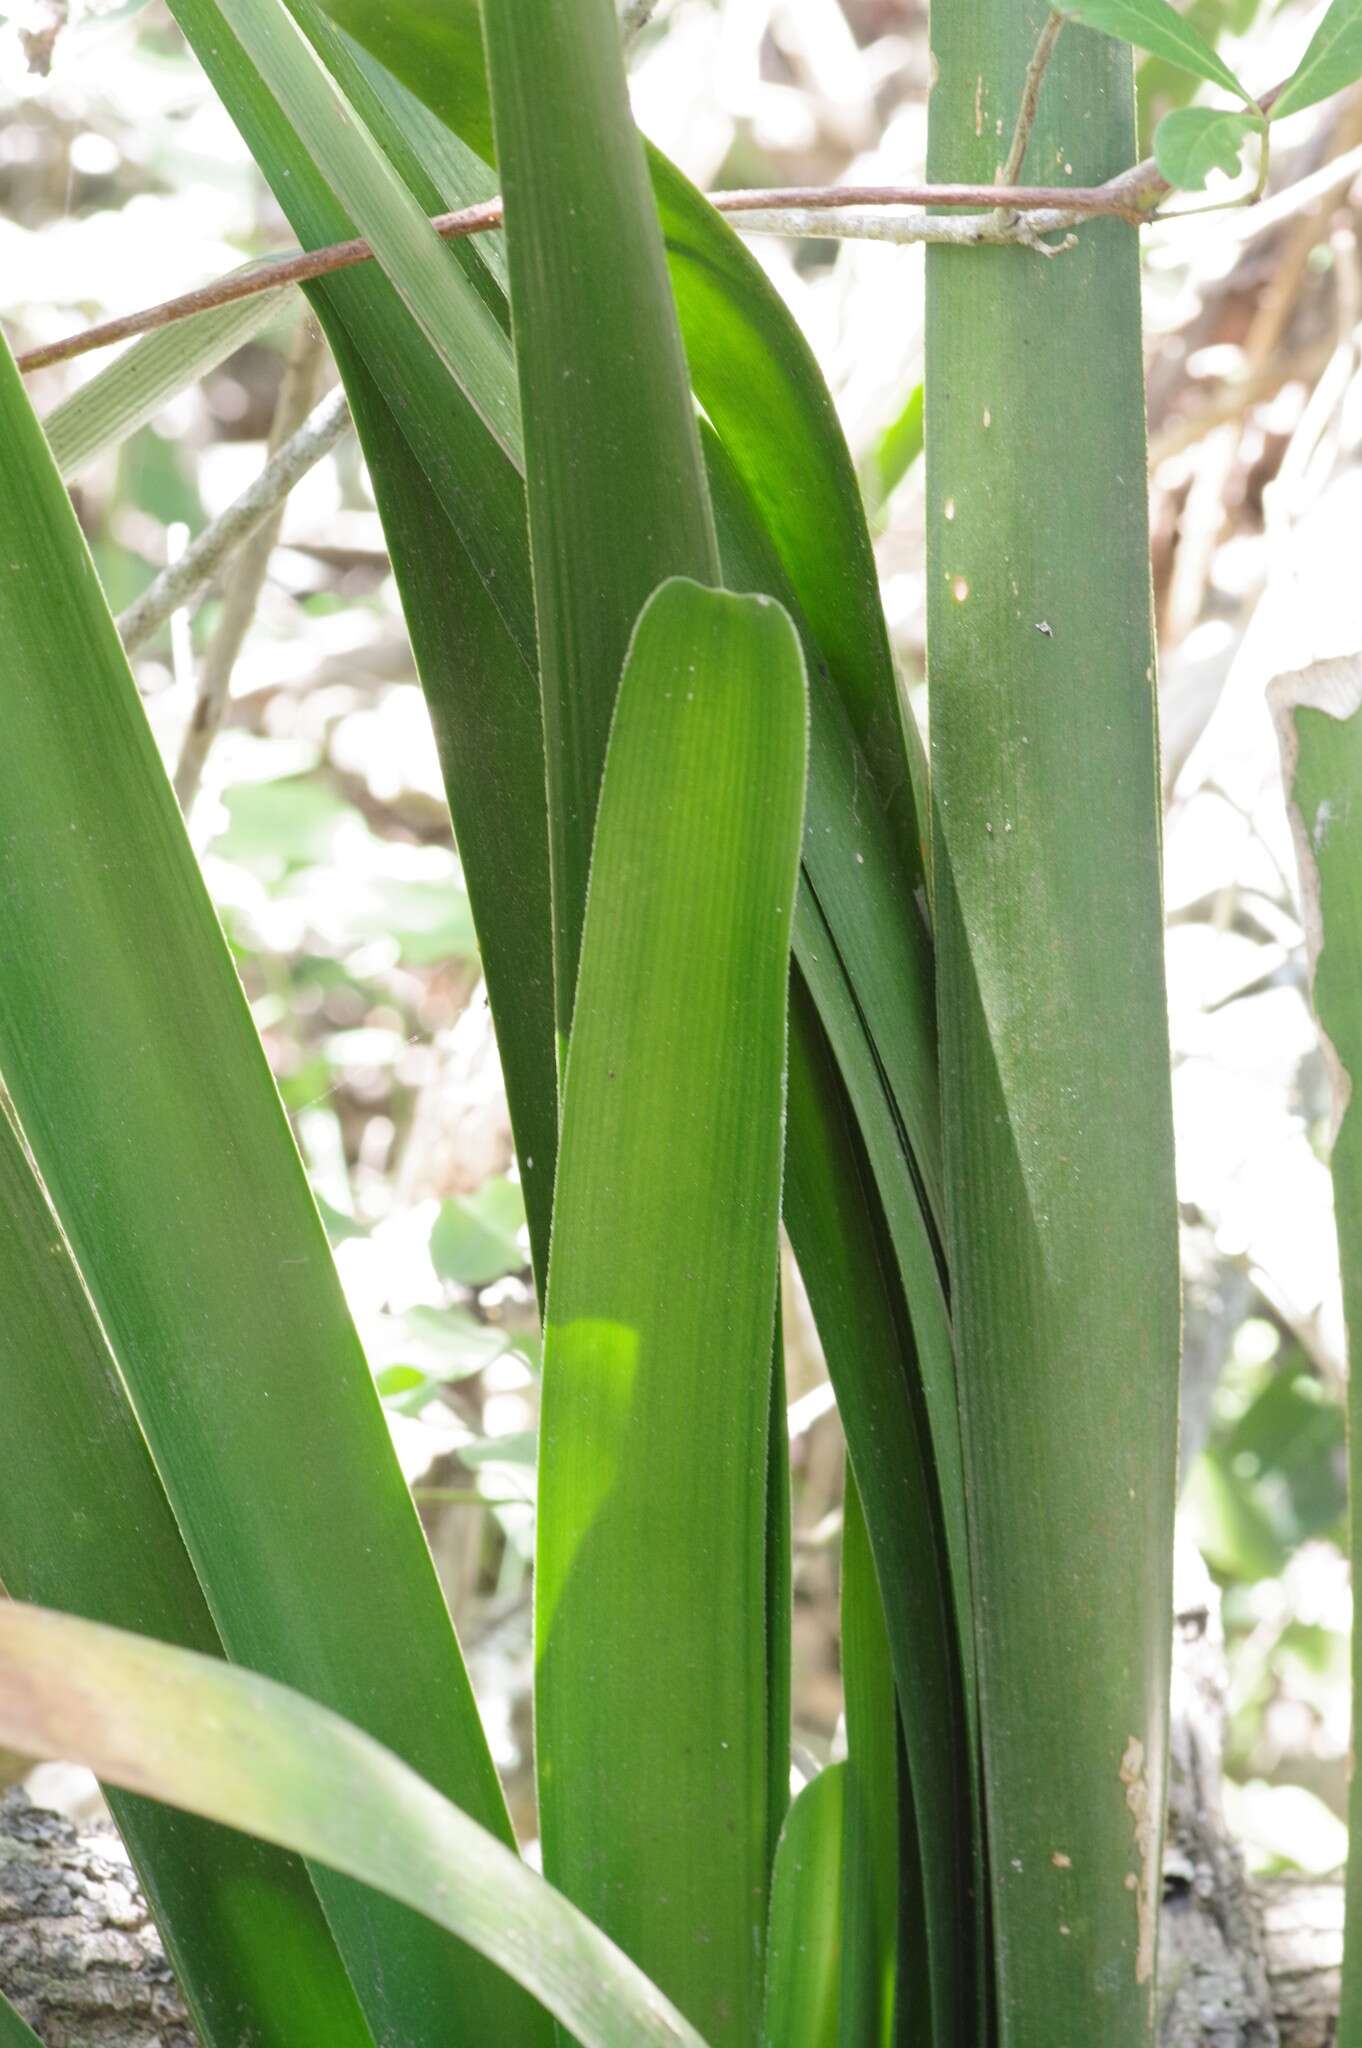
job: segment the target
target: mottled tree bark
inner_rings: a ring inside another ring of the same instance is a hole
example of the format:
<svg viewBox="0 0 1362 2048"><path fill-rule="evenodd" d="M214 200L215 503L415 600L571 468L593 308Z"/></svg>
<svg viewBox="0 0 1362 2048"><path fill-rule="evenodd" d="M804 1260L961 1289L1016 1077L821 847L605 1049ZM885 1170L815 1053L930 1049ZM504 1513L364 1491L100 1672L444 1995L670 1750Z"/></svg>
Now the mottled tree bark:
<svg viewBox="0 0 1362 2048"><path fill-rule="evenodd" d="M1169 1797L1160 1939L1161 2048L1329 2048L1335 2038L1342 1945L1343 1893L1341 1882L1290 1878L1251 1883L1246 1877L1241 1852L1226 1828L1221 1805L1221 1768L1226 1706L1226 1674L1218 1595L1197 1552L1180 1544L1177 1559L1177 1610L1174 1635Z"/></svg>
<svg viewBox="0 0 1362 2048"><path fill-rule="evenodd" d="M58 1815L34 1807L16 1790L0 1801L0 1987L48 2048L194 2048L195 2040L163 1949L118 1836L107 1824L77 1828Z"/></svg>

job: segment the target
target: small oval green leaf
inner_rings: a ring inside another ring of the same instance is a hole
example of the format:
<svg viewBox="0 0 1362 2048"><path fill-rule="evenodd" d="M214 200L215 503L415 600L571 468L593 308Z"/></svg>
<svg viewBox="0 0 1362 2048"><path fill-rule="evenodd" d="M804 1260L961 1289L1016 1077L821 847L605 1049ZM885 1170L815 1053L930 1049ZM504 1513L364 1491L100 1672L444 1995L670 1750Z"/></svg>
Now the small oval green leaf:
<svg viewBox="0 0 1362 2048"><path fill-rule="evenodd" d="M1271 119L1278 120L1319 102L1362 77L1362 0L1334 0L1307 48L1304 58L1271 107Z"/></svg>
<svg viewBox="0 0 1362 2048"><path fill-rule="evenodd" d="M519 1239L525 1220L523 1199L519 1185L503 1177L489 1181L471 1196L449 1198L444 1202L432 1228L429 1245L432 1262L440 1278L458 1286L478 1289L508 1274L520 1271L528 1261Z"/></svg>
<svg viewBox="0 0 1362 2048"><path fill-rule="evenodd" d="M1165 0L1066 0L1056 9L1068 19L1134 45L1233 93L1237 97L1251 104L1251 96L1198 30Z"/></svg>
<svg viewBox="0 0 1362 2048"><path fill-rule="evenodd" d="M1159 124L1154 137L1154 153L1159 170L1169 184L1188 191L1203 191L1209 171L1218 170L1232 177L1240 170L1242 146L1250 134L1261 131L1262 124L1255 115L1237 110L1189 107L1170 112Z"/></svg>

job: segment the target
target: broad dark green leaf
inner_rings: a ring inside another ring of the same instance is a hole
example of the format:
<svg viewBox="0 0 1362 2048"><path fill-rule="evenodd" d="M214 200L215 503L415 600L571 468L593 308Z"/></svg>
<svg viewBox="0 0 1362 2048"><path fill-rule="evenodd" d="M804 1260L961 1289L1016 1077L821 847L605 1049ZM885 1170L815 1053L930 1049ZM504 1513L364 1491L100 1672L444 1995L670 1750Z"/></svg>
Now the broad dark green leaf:
<svg viewBox="0 0 1362 2048"><path fill-rule="evenodd" d="M486 0L484 15L492 103L505 205L513 323L523 412L548 785L559 1027L565 1036L572 1010L596 802L621 664L635 621L651 592L669 574L718 582L718 560L686 371L642 145L631 117L613 0Z"/></svg>
<svg viewBox="0 0 1362 2048"><path fill-rule="evenodd" d="M537 1575L537 1753L545 1871L631 1954L715 2043L750 2042L760 2011L768 1820L765 1473L780 1183L788 957L803 797L806 710L799 643L785 615L766 598L733 598L678 579L663 586L641 617L621 683L599 809L575 1017L566 1070L544 1353Z"/></svg>
<svg viewBox="0 0 1362 2048"><path fill-rule="evenodd" d="M806 874L857 993L860 1036L868 1036L888 1076L895 1109L933 1220L937 1217L941 1184L932 972L914 772L901 715L858 487L825 387L798 328L727 224L663 160L654 158L685 336L699 398L722 438L707 454L726 582L787 596L807 637L813 724L810 797L804 859Z"/></svg>
<svg viewBox="0 0 1362 2048"><path fill-rule="evenodd" d="M1231 177L1239 172L1244 144L1251 134L1263 132L1260 117L1241 111L1187 106L1165 115L1155 132L1154 151L1159 170L1171 185L1193 191L1203 190L1209 171L1219 170Z"/></svg>
<svg viewBox="0 0 1362 2048"><path fill-rule="evenodd" d="M931 1193L939 1168L939 1127L935 1088L935 1029L924 931L902 915L907 881L894 856L886 821L877 806L863 800L867 770L838 699L828 687L818 648L722 445L707 434L705 448L726 576L730 582L769 590L790 607L803 633L811 681L811 752L803 855L805 878L796 917L796 957L845 1076L872 1154L880 1193L893 1219L896 1253L915 1330L933 1434L933 1453L949 1523L953 1571L958 1572L963 1633L969 1638L968 1565L953 1358L933 1231ZM905 1130L921 1143L905 1144Z"/></svg>
<svg viewBox="0 0 1362 2048"><path fill-rule="evenodd" d="M1137 234L1123 222L1100 222L1053 265L1014 250L929 250L927 332L928 647L936 826L935 901L952 1300L971 1521L982 1741L1001 2041L1008 2048L1066 2040L1145 2044L1153 2030L1176 1436L1179 1303L1162 939ZM1046 11L1038 0L992 0L934 15L929 175L939 181L990 177L997 138L975 135L975 104L1014 106ZM1068 30L1056 47L1031 146L1038 161L1072 163L1078 183L1097 184L1134 155L1129 53L1111 41Z"/></svg>
<svg viewBox="0 0 1362 2048"><path fill-rule="evenodd" d="M338 327L332 338L367 461L434 734L473 913L507 1090L540 1301L545 1283L557 1134L557 1100L548 845L541 714L535 671L513 638L437 495L348 335Z"/></svg>
<svg viewBox="0 0 1362 2048"><path fill-rule="evenodd" d="M1362 716L1362 658L1327 661L1275 681L1270 692L1283 755L1286 789L1296 849L1315 1007L1330 1081L1333 1131L1331 1165L1351 1373L1348 1396L1349 1490L1352 1503L1351 1560L1355 1576L1362 1567L1362 1398L1362 1136L1355 1094L1362 1067ZM1354 1774L1349 1795L1349 1841L1339 2041L1356 2040L1362 2027L1362 1781ZM1362 1724L1362 1631L1353 1630L1353 1743Z"/></svg>
<svg viewBox="0 0 1362 2048"><path fill-rule="evenodd" d="M1362 74L1362 0L1334 0L1316 31L1299 66L1273 104L1270 118L1278 121L1352 85Z"/></svg>
<svg viewBox="0 0 1362 2048"><path fill-rule="evenodd" d="M447 1933L457 1934L532 1994L587 2048L705 2048L699 2036L617 1948L502 1843L361 1730L298 1693L256 1674L136 1636L38 1608L0 1604L0 1737L35 1754L80 1760L113 1783L250 1832L381 1891ZM441 2013L442 2039L512 2046L523 2033L486 2033L466 2006Z"/></svg>
<svg viewBox="0 0 1362 2048"><path fill-rule="evenodd" d="M846 1765L834 1763L805 1785L792 1805L777 1848L771 1900L765 2005L761 2037L764 2048L837 2048L841 1954L841 1907Z"/></svg>
<svg viewBox="0 0 1362 2048"><path fill-rule="evenodd" d="M0 1107L0 1364L0 1411L4 1415L0 1524L0 1578L13 1599L34 1601L219 1656L220 1641L165 1495L79 1276L12 1123ZM261 2047L361 2048L370 2041L303 1864L227 1829L204 1824L116 1790L109 1798L203 2041L211 2048L238 2048L244 2012Z"/></svg>
<svg viewBox="0 0 1362 2048"><path fill-rule="evenodd" d="M7 652L0 674L0 796L6 888L0 898L0 1070L115 1355L226 1649L234 1658L300 1683L384 1739L507 1840L510 1826L462 1660L289 1129L74 514L8 354L0 358L0 451L8 487L0 498L0 634ZM521 1993L414 1917L325 1873L318 1884L348 1968L376 2030L420 2042L451 1999L508 2041L540 2021Z"/></svg>
<svg viewBox="0 0 1362 2048"><path fill-rule="evenodd" d="M1057 0L1057 11L1072 20L1144 50L1233 93L1239 100L1251 100L1248 93L1203 35L1166 0ZM1056 97L1052 86L1050 100Z"/></svg>

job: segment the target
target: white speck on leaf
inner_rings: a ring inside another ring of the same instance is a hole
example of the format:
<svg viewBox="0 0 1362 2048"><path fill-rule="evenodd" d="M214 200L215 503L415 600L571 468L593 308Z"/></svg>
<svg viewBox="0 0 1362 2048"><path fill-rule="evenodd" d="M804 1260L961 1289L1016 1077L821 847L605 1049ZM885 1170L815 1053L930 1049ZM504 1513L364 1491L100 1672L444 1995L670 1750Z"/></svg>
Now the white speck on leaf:
<svg viewBox="0 0 1362 2048"><path fill-rule="evenodd" d="M1316 853L1322 852L1333 815L1333 803L1328 797L1320 802L1316 812L1311 835Z"/></svg>

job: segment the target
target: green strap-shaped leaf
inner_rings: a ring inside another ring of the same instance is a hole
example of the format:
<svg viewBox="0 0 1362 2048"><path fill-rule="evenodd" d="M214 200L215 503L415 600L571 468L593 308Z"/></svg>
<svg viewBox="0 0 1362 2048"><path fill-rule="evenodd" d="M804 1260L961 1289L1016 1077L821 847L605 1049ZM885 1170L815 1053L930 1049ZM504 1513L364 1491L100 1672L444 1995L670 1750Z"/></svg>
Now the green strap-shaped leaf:
<svg viewBox="0 0 1362 2048"><path fill-rule="evenodd" d="M1362 1344L1362 1124L1355 1096L1362 1071L1362 715L1362 656L1323 662L1276 680L1270 691L1283 757L1287 795L1296 847L1313 994L1331 1085L1334 1129L1331 1164L1350 1363L1348 1428L1351 1568L1362 1584ZM1362 1781L1354 1772L1349 1795L1349 1832L1342 1989L1338 2038L1343 2043L1362 2038ZM1362 1630L1353 1629L1353 1743L1362 1727Z"/></svg>
<svg viewBox="0 0 1362 2048"><path fill-rule="evenodd" d="M820 682L815 694L820 704L815 782L811 789L806 855L858 971L864 1009L877 1020L889 1064L910 1104L914 1129L932 1141L936 1111L932 1098L934 1049L929 987L902 949L918 915L906 886L895 892L893 855L886 848L886 825L839 706ZM925 1319L919 1356L930 1361L934 1428L940 1431L941 1485L952 1505L957 1557L966 1576L958 1436L949 1335L942 1316L930 1234L925 1235L910 1169L906 1167L870 1052L863 1105L887 1133L896 1184L917 1218L911 1225L904 1215L904 1248L915 1277L914 1314ZM716 490L726 574L741 587L771 588L783 573L769 546L756 545L752 508L722 449L710 439L710 473ZM863 1044L864 1026L853 1002L837 1011L837 1028ZM862 825L854 843L848 843L847 818ZM902 1644L905 1669L913 1669L911 1649ZM967 1584L958 1595L967 1616ZM439 79L426 86L435 98Z"/></svg>
<svg viewBox="0 0 1362 2048"><path fill-rule="evenodd" d="M811 682L811 765L803 861L806 881L857 996L851 1027L870 1047L885 1075L898 1125L896 1140L911 1155L930 1229L938 1226L941 1196L940 1115L937 1085L933 973L920 870L910 859L872 785L866 750L853 729L845 693L831 681L822 646L803 607L807 582L791 580L726 444L707 432L704 442L725 580L733 588L760 588L784 601L802 630ZM954 1428L954 1384L947 1394Z"/></svg>
<svg viewBox="0 0 1362 2048"><path fill-rule="evenodd" d="M665 157L650 147L647 153L689 367L699 397L764 522L825 659L884 805L893 817L907 872L906 904L921 880L925 820L915 813L913 770L921 751L914 727L902 720L869 539L853 470L831 400L808 344L785 305L739 237ZM440 10L438 31L423 0L385 0L380 11L367 0L325 0L327 11L382 59L451 129L474 143L486 131L486 81L467 60L477 0L453 0ZM562 248L581 249L581 209ZM547 162L535 106L536 165ZM559 76L539 38L543 77Z"/></svg>
<svg viewBox="0 0 1362 2048"><path fill-rule="evenodd" d="M1071 20L1135 46L1223 88L1240 99L1252 102L1249 94L1199 30L1173 7L1168 0L1056 0L1056 10ZM1048 97L1055 99L1056 87L1052 80Z"/></svg>
<svg viewBox="0 0 1362 2048"><path fill-rule="evenodd" d="M849 463L827 394L802 337L740 243L701 197L654 157L669 230L684 333L707 407L727 420L777 423L736 433L736 456L710 432L703 439L726 581L733 587L765 589L798 610L805 633L815 727L805 847L808 875L857 989L849 1029L872 1038L875 1055L890 1077L897 1114L932 1216L940 1199L940 1145L930 948L920 901L915 829L908 834L909 859L872 791L875 779L853 734L853 705L863 733L873 726L883 740L897 729L894 683L876 597L874 569ZM425 62L415 24L426 17L395 0L384 14L384 51L447 118L454 118L452 75ZM953 1381L949 1371L934 1382L933 1428L942 1437L938 1454L948 1475L959 1471ZM855 681L833 682L821 648L801 617L806 603L838 635L839 665ZM761 526L762 511L780 505L788 542L784 560ZM857 591L856 616L872 626L847 632L840 600L848 590ZM446 199L482 197L486 186L474 184ZM942 1481L962 1515L958 1477ZM366 20L343 8L342 17L363 31ZM764 465L779 450L773 486ZM410 20L414 36L404 45L398 29ZM876 713L877 690L890 709Z"/></svg>
<svg viewBox="0 0 1362 2048"><path fill-rule="evenodd" d="M826 789L821 812L815 812L812 788L806 854L860 977L865 1011L876 1018L886 1058L909 1104L909 1120L920 1136L929 1163L934 1143L934 1029L930 1006L930 980L903 955L905 937L921 930L909 887L895 889L893 856L886 863L885 820L870 794L873 784L846 729L847 719L833 700L822 721L828 737L818 745L816 788ZM849 1000L838 1013L839 1028L861 1042L872 1081L862 1092L864 1109L875 1116L896 1157L892 1170L902 1202L911 1206L917 1219L910 1226L904 1213L904 1252L919 1280L912 1299L934 1334L921 1337L919 1355L932 1363L934 1429L940 1430L941 1487L949 1499L966 1581L958 1441L949 1335L941 1310L930 1232L925 1233L911 1169L899 1151L893 1113L885 1104L856 1003ZM711 481L718 488L726 572L741 587L772 588L772 553L751 546L753 517L740 477L729 490L723 453L711 444ZM427 68L424 80L413 65L413 83L424 86L438 105L439 77ZM801 576L820 558L812 539L799 566ZM846 819L862 824L855 844L847 844ZM828 574L824 607L831 605L837 577ZM810 476L823 476L828 464L810 463ZM903 1643L905 1669L913 1670L911 1650ZM968 1614L967 1582L957 1596ZM891 1519L898 1509L891 1490L888 1505ZM837 529L836 517L824 511L825 524ZM744 357L761 358L750 341ZM947 1854L959 1862L959 1844ZM897 1350L891 1369L902 1370ZM747 542L739 544L745 520Z"/></svg>
<svg viewBox="0 0 1362 2048"><path fill-rule="evenodd" d="M767 1840L768 1860L772 1858L790 1802L790 1774L792 1703L792 1524L789 1439L782 1308L778 1289L774 1315L766 1502L766 1680L768 1797Z"/></svg>
<svg viewBox="0 0 1362 2048"><path fill-rule="evenodd" d="M62 476L68 479L100 453L131 435L174 396L229 356L278 313L286 292L282 287L203 312L145 336L45 416L42 424Z"/></svg>
<svg viewBox="0 0 1362 2048"><path fill-rule="evenodd" d="M837 2048L838 2026L846 1765L834 1763L805 1785L792 1805L777 1850L771 1897L765 2004L761 2037L764 2048Z"/></svg>
<svg viewBox="0 0 1362 2048"><path fill-rule="evenodd" d="M811 796L805 854L810 877L855 983L863 1022L891 1079L895 1105L933 1216L941 1197L930 947L922 895L921 830L913 812L911 772L866 528L853 473L831 402L805 340L749 253L705 200L653 151L649 159L661 205L684 339L701 401L731 439L707 438L706 451L726 582L788 595L807 620L816 719L825 729L829 810L821 819ZM442 68L429 62L427 13L409 0L388 0L382 15L382 52L446 122L479 124L484 94L452 52L469 0L456 0L443 16L451 35L451 62ZM620 469L613 443L593 450L594 474L610 518L623 491L608 488ZM330 10L378 47L372 12L340 4ZM448 202L484 196L485 184L445 191ZM581 210L560 240L576 248ZM562 364L550 359L545 376L562 386ZM630 485L639 463L626 452L623 472ZM853 844L843 825L848 816L860 828ZM391 137L384 143L397 157L404 144Z"/></svg>
<svg viewBox="0 0 1362 2048"><path fill-rule="evenodd" d="M557 993L560 1030L570 1022L597 798L620 669L635 621L652 590L669 574L717 583L719 566L686 370L642 145L632 121L613 0L487 0L484 15L491 94L505 204L513 322L524 419L552 849Z"/></svg>
<svg viewBox="0 0 1362 2048"><path fill-rule="evenodd" d="M308 294L330 336L338 324L350 334L380 388L400 407L402 431L459 531L497 607L522 650L534 648L533 598L524 544L525 494L514 465L377 264L369 264L317 283ZM353 234L356 227L263 80L215 0L173 0L172 12L304 247L318 247ZM305 47L300 58L290 23L276 45L288 57L290 94L307 93L310 128L341 131L359 119L354 111L337 120L334 88ZM470 308L483 370L497 369L498 393L488 404L515 406L515 381L509 354L500 359L485 334L483 289L474 278L458 304ZM446 262L482 268L471 243L446 245ZM315 11L296 0L293 12L313 30ZM442 338L451 347L457 336L452 329Z"/></svg>
<svg viewBox="0 0 1362 2048"><path fill-rule="evenodd" d="M539 1282L544 1279L555 1148L557 1077L553 1062L550 909L537 877L547 872L547 831L534 626L523 482L378 267L370 265L312 286L308 292L344 376L363 364L413 457L375 455L384 424L362 379L354 377L350 395L367 456L395 472L392 484L375 477L381 510L398 508L390 537L441 751L455 828L478 900L480 939L515 1130ZM317 247L355 230L212 0L174 0L176 18L244 136L302 243ZM346 91L360 100L385 152L432 207L488 196L488 173L451 137L421 132L421 109L352 50L317 10L297 0L292 11ZM449 246L447 257L465 265L476 299L487 307L488 274L483 239ZM475 592L460 593L461 545L509 635L501 643ZM294 89L331 90L312 64L298 65ZM498 372L507 408L518 402L509 355ZM420 531L422 560L408 554L405 533ZM450 660L450 648L464 648L469 659Z"/></svg>
<svg viewBox="0 0 1362 2048"><path fill-rule="evenodd" d="M138 1637L36 1607L0 1604L0 1737L32 1754L82 1760L102 1778L275 1842L385 1894L467 1942L544 2004L585 2048L705 2048L701 2038L619 1950L508 1848L362 1731L305 1697L258 1675ZM443 2040L519 2044L521 2032L485 2032L467 2009L454 2006L441 2013Z"/></svg>
<svg viewBox="0 0 1362 2048"><path fill-rule="evenodd" d="M1274 121L1301 110L1349 86L1362 76L1362 0L1333 0L1298 67L1273 104L1270 116Z"/></svg>
<svg viewBox="0 0 1362 2048"><path fill-rule="evenodd" d="M3 1470L0 1474L0 1577L12 1598L46 1604L218 1656L221 1644L164 1492L67 1247L9 1117L0 1109L0 1400ZM111 1790L110 1805L143 1882L197 2028L207 2048L238 2048L245 2012L260 2048L361 2048L370 2041L303 1864L238 1833L185 1817L125 1793Z"/></svg>
<svg viewBox="0 0 1362 2048"><path fill-rule="evenodd" d="M469 279L465 266L441 244L413 193L330 78L281 0L216 0L222 14L336 196L372 246L376 258L436 352L443 355L457 334L460 381L488 430L508 453L519 452L519 420L514 406L507 403L503 367L507 359L507 338Z"/></svg>
<svg viewBox="0 0 1362 2048"><path fill-rule="evenodd" d="M788 953L803 798L806 711L799 642L779 607L672 580L641 617L620 687L597 825L574 1025L567 1065L545 1340L537 1569L537 1743L545 1869L669 1994L714 2043L748 2043L759 2019L768 1846L764 1482L780 1185Z"/></svg>
<svg viewBox="0 0 1362 2048"><path fill-rule="evenodd" d="M229 1655L302 1684L373 1731L509 1840L509 1822L461 1658L294 1143L77 523L8 354L0 356L0 557L8 567L0 582L0 799L5 887L0 897L0 1067L51 1199L89 1287ZM389 1904L325 1875L323 1900L366 2013L406 2043L443 2038L442 2007L456 2001L490 2036L515 2040L540 2019L508 1982Z"/></svg>
<svg viewBox="0 0 1362 2048"><path fill-rule="evenodd" d="M900 703L859 486L833 403L811 348L776 289L739 236L667 159L654 149L650 161L694 387L761 515L809 623L864 757L878 801L891 822L905 875L902 914L917 919L925 941L925 921L912 896L923 880L926 819L917 800L926 790L917 732Z"/></svg>
<svg viewBox="0 0 1362 2048"><path fill-rule="evenodd" d="M435 7L409 4L409 0L325 0L326 11L396 76L408 80L424 77L447 104L462 110L457 129L470 146L490 163L494 155L493 128L489 101L478 0L454 0L454 4Z"/></svg>
<svg viewBox="0 0 1362 2048"><path fill-rule="evenodd" d="M732 587L763 589L786 605L801 631L810 678L811 744L803 862L804 882L796 924L796 951L843 1064L877 1077L861 1101L893 1159L896 1175L907 1176L918 1218L915 1235L928 1272L935 1269L934 1233L940 1187L940 1141L933 981L927 935L883 811L865 794L868 769L838 695L830 688L817 642L723 444L706 431L704 445L726 582ZM937 1459L943 1470L943 1484L958 1504L961 1553L965 1542L953 1365L948 1356L929 1380ZM850 985L855 999L844 1003L824 999L827 972ZM804 945L804 932L816 933L820 943Z"/></svg>
<svg viewBox="0 0 1362 2048"><path fill-rule="evenodd" d="M1002 2048L1085 2040L1129 2048L1152 2038L1180 1329L1162 938L1137 234L1123 222L1100 222L1061 263L1036 265L1015 250L929 250L926 387L928 585L938 982L952 1294L971 1522L982 1741ZM1035 0L936 9L928 166L935 181L992 176L996 117L1014 109L1046 9ZM1075 28L1059 39L1030 145L1038 163L1069 162L1083 185L1114 175L1134 154L1129 51Z"/></svg>
<svg viewBox="0 0 1362 2048"><path fill-rule="evenodd" d="M847 1472L841 1553L841 1650L847 1743L842 1888L842 1958L839 2041L846 2048L890 2048L894 2035L900 1891L901 1838L898 1712L884 1612L854 1473ZM922 1986L906 1982L905 2000L921 1999Z"/></svg>
<svg viewBox="0 0 1362 2048"><path fill-rule="evenodd" d="M980 1946L970 1894L976 1859L971 1826L971 1731L928 1432L921 1409L914 1347L894 1251L852 1107L811 994L797 979L791 995L790 1098L785 1217L828 1361L883 1594L888 1634L919 1822L930 1978L912 1989L926 2037L945 2048L972 2040L974 1982Z"/></svg>

